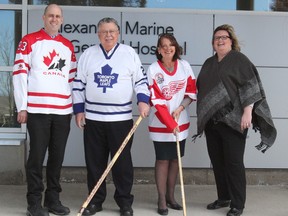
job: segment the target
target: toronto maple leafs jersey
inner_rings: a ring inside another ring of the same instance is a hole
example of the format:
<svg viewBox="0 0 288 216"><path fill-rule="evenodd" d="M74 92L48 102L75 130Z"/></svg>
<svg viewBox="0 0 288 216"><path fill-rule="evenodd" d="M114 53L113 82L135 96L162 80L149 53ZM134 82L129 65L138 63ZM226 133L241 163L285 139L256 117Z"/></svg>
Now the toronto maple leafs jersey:
<svg viewBox="0 0 288 216"><path fill-rule="evenodd" d="M177 123L173 118L172 114L181 104L184 98L189 96L192 100L196 100L196 81L192 69L187 61L183 60L177 60L174 66L174 70L171 72L167 71L160 61L155 62L150 65L147 72L149 87L151 91L151 103L152 105L149 117L149 132L150 138L154 141L176 141L176 137L173 133L173 129L178 125L180 129L179 138L180 141L187 138L189 130L189 108L184 109L181 113Z"/></svg>
<svg viewBox="0 0 288 216"><path fill-rule="evenodd" d="M86 119L101 121L119 121L132 119L132 103L133 91L135 91L137 98L137 102L142 102L149 103L150 92L148 88L147 76L137 54L133 48L124 44L117 43L113 49L107 53L104 49L102 45L95 45L86 49L79 59L76 78L73 83L73 108L75 114L85 112Z"/></svg>
<svg viewBox="0 0 288 216"><path fill-rule="evenodd" d="M44 31L44 28L36 32L29 34L23 37L19 44L16 54L13 70L14 97L18 112L22 110L26 110L30 113L55 114L68 114L72 113L72 84L76 71L76 57L75 57L73 44L68 40L59 34L53 38Z"/></svg>

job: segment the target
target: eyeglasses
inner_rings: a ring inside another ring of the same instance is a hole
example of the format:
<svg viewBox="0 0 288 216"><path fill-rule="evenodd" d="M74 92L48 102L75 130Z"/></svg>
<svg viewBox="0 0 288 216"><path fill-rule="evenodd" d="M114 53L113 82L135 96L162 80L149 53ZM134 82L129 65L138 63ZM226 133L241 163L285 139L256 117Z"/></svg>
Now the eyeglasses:
<svg viewBox="0 0 288 216"><path fill-rule="evenodd" d="M230 36L224 35L222 36L214 36L214 40L217 41L221 40L219 39L226 40L229 38L230 38Z"/></svg>
<svg viewBox="0 0 288 216"><path fill-rule="evenodd" d="M100 34L105 35L109 35L107 34L113 35L117 33L119 31L117 30L109 30L105 31L99 31Z"/></svg>

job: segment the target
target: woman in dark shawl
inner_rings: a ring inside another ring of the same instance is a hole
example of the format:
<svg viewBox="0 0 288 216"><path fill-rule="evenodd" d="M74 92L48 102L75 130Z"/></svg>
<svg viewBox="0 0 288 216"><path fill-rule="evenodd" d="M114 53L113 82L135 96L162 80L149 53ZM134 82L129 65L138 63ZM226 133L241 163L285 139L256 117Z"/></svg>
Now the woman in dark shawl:
<svg viewBox="0 0 288 216"><path fill-rule="evenodd" d="M211 57L207 59L202 67L197 80L198 95L197 108L197 116L198 136L205 131L208 152L213 168L217 189L218 199L206 207L210 210L231 206L226 216L238 216L242 214L245 206L246 194L246 186L245 167L243 162L247 132L249 127L253 126L254 130L259 130L261 134L261 143L256 147L264 152L273 144L276 138L276 130L274 126L261 81L256 68L244 54L240 53L240 47L236 36L233 27L225 24L218 27L214 30L212 41L213 48L216 53Z"/></svg>

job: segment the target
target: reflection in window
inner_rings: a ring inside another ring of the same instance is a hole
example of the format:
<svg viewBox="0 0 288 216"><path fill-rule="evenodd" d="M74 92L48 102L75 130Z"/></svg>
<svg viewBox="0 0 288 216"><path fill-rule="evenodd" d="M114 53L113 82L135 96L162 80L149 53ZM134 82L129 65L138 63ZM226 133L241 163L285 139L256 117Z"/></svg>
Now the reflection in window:
<svg viewBox="0 0 288 216"><path fill-rule="evenodd" d="M28 2L29 4L38 5L46 5L50 3L55 3L59 5L65 5L84 6L104 6L123 7L145 7L146 3L146 0L108 0L110 1L104 0L52 0L29 0Z"/></svg>
<svg viewBox="0 0 288 216"><path fill-rule="evenodd" d="M239 10L270 11L270 6L275 3L273 2L282 1L283 3L283 0L204 0L198 1L200 0L179 0L175 1L171 0L147 0L146 8L171 8L186 9L209 10ZM288 0L284 0L286 3Z"/></svg>
<svg viewBox="0 0 288 216"><path fill-rule="evenodd" d="M15 55L15 50L20 40L21 36L21 30L22 28L20 20L21 20L21 13L22 12L18 11L0 10L1 29L0 34L0 66L13 66L13 63Z"/></svg>
<svg viewBox="0 0 288 216"><path fill-rule="evenodd" d="M22 0L0 0L0 4L22 4Z"/></svg>
<svg viewBox="0 0 288 216"><path fill-rule="evenodd" d="M17 112L15 106L13 94L12 76L12 72L2 72L4 71L0 72L0 127L20 127L20 126L17 122Z"/></svg>
<svg viewBox="0 0 288 216"><path fill-rule="evenodd" d="M0 127L10 128L13 127L20 127L16 120L17 115L14 102L13 94L12 75L12 71L5 71L8 69L1 69L1 67L13 66L15 54L15 49L16 49L21 38L21 28L22 30L21 21L21 11L4 10L0 10L1 29L0 34Z"/></svg>
<svg viewBox="0 0 288 216"><path fill-rule="evenodd" d="M288 11L288 5L287 7L288 0L200 0L202 1L196 0L158 0L101 0L40 0L28 0L28 4L39 5L46 5L50 3L55 3L61 5L86 6L102 6L125 7L135 7L158 8L177 8L188 9L211 10L237 10L272 11Z"/></svg>

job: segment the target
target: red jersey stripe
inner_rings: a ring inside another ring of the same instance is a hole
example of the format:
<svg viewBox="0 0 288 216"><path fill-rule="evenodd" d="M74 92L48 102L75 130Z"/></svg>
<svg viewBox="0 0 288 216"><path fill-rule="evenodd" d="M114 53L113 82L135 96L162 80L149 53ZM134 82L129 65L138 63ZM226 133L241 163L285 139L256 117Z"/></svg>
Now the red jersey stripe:
<svg viewBox="0 0 288 216"><path fill-rule="evenodd" d="M27 74L27 71L25 70L17 70L19 71L15 71L13 72L13 76L16 75L21 74L22 73Z"/></svg>
<svg viewBox="0 0 288 216"><path fill-rule="evenodd" d="M161 128L153 127L149 126L149 132L164 133L171 133L171 129L170 131L168 128ZM180 132L184 131L188 129L190 125L190 123L185 123L187 124L184 124L180 126L179 125Z"/></svg>
<svg viewBox="0 0 288 216"><path fill-rule="evenodd" d="M47 97L53 97L58 98L67 99L71 97L71 95L65 95L50 93L46 93L32 92L28 92L28 96L32 96Z"/></svg>
<svg viewBox="0 0 288 216"><path fill-rule="evenodd" d="M71 104L61 106L59 105L43 104L28 103L28 107L42 108L46 108L61 109L67 109L72 107L72 103L69 103Z"/></svg>

